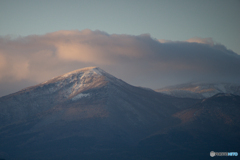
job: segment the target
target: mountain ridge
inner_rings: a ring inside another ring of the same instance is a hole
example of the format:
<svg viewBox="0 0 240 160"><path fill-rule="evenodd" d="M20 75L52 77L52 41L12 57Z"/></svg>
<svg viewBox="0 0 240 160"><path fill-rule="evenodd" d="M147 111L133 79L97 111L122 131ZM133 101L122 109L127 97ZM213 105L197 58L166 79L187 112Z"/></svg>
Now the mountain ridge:
<svg viewBox="0 0 240 160"><path fill-rule="evenodd" d="M238 95L240 95L240 86L239 84L225 83L203 83L200 82L196 83L188 83L170 86L155 90L156 91L164 94L182 98L195 98L199 99L208 98L215 95L215 94L222 93L228 93Z"/></svg>

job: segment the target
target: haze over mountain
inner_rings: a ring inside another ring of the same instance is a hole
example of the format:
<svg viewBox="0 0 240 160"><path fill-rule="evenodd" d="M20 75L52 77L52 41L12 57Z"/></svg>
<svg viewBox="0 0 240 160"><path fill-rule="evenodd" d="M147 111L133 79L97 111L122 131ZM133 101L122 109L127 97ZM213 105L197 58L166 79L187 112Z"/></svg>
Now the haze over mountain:
<svg viewBox="0 0 240 160"><path fill-rule="evenodd" d="M184 159L188 158L195 159L208 159L210 150L235 151L240 149L239 145L240 125L238 117L240 113L240 97L236 95L230 95L220 94L204 100L200 100L187 98L178 98L162 94L149 89L132 86L97 67L90 67L73 71L69 73L54 78L38 85L27 88L20 91L0 98L0 158L11 159L157 159L161 158L166 159Z"/></svg>

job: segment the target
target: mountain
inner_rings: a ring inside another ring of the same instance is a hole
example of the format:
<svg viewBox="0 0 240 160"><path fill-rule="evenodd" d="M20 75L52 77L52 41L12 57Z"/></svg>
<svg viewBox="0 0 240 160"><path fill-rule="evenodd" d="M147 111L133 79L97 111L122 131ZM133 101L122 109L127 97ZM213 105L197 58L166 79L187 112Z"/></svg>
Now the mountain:
<svg viewBox="0 0 240 160"><path fill-rule="evenodd" d="M225 93L229 94L240 95L240 85L236 84L226 83L186 83L188 84L183 84L172 86L166 87L159 89L155 90L158 92L173 96L177 97L186 98L195 98L197 99L208 98L219 93Z"/></svg>
<svg viewBox="0 0 240 160"><path fill-rule="evenodd" d="M115 148L121 146L133 146L141 139L153 132L166 126L176 123L178 120L170 115L180 110L182 101L177 99L173 104L169 99L170 97L155 92L151 90L132 86L96 67L91 67L74 71L54 78L38 85L24 89L16 93L0 98L0 119L1 147L2 153L10 156L9 158L18 158L33 159L40 156L39 154L44 153L40 158L47 159L45 158L53 159L60 158L50 154L55 152L59 153L62 157L67 156L71 151L73 156L71 159L75 159L74 155L83 153L93 149L99 151L105 148ZM64 146L70 149L62 151ZM13 149L15 157L11 157ZM189 100L190 104L195 101ZM23 155L26 150L28 154Z"/></svg>
<svg viewBox="0 0 240 160"><path fill-rule="evenodd" d="M2 125L6 125L18 123L38 117L45 117L49 114L54 114L55 119L50 121L67 120L78 120L80 116L82 119L93 118L101 118L108 117L115 113L114 118L124 115L129 121L133 121L135 125L144 123L148 123L151 121L159 121L159 113L164 117L178 110L178 106L168 102L167 100L169 96L160 95L151 90L132 86L96 67L90 67L71 72L54 78L38 85L24 89L18 92L1 98L0 104L1 108L0 109ZM151 114L151 117L146 116L146 113ZM81 108L77 106L85 106Z"/></svg>
<svg viewBox="0 0 240 160"><path fill-rule="evenodd" d="M194 154L198 155L199 159L204 159L209 158L209 151L216 149L224 151L226 145L230 149L239 149L239 104L240 100L239 96L233 95L220 95L202 100L187 98L178 98L159 93L152 90L133 86L111 75L97 67L90 67L77 70L54 78L41 84L24 89L20 91L0 98L0 158L9 159L126 159L184 159L193 158ZM204 139L211 139L209 143L204 141ZM214 148L202 148L209 145ZM219 138L225 141L220 143ZM220 135L215 137L211 135ZM196 143L195 147L192 146Z"/></svg>

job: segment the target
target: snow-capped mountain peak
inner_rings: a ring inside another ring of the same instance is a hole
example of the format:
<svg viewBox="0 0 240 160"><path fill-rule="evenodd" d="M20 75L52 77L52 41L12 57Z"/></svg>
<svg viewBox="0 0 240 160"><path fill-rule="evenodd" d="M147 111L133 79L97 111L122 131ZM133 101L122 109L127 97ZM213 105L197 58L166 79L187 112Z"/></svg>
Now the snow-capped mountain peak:
<svg viewBox="0 0 240 160"><path fill-rule="evenodd" d="M99 87L105 85L110 80L108 79L114 77L107 73L103 70L98 67L86 67L88 68L84 68L76 70L51 79L37 86L43 87L44 86L49 86L49 87L48 91L52 93L57 91L61 91L62 95L67 98L73 98L79 94L84 91L88 89Z"/></svg>
<svg viewBox="0 0 240 160"><path fill-rule="evenodd" d="M71 72L65 74L59 77L64 78L65 78L70 76L74 74L78 74L82 72L84 73L84 77L90 76L94 74L101 75L102 75L101 72L102 70L100 68L96 67L88 67L86 68L75 70Z"/></svg>
<svg viewBox="0 0 240 160"><path fill-rule="evenodd" d="M80 78L83 79L87 77L96 76L101 76L104 71L101 69L97 67L87 67L85 68L84 68L72 71L67 73L60 76L55 77L41 84L45 84L50 83L53 81L55 81L67 79L71 78L77 75L82 77Z"/></svg>
<svg viewBox="0 0 240 160"><path fill-rule="evenodd" d="M53 78L45 82L41 83L38 85L27 88L20 91L18 92L25 93L31 93L31 96L35 95L36 96L49 94L54 94L56 93L60 99L70 99L75 100L77 99L91 96L92 95L88 93L88 91L105 86L110 82L117 85L126 85L126 83L119 79L106 72L98 67L86 67L88 68L84 68L72 71L67 73ZM39 90L39 92L34 92L34 90ZM34 93L39 93L37 95Z"/></svg>

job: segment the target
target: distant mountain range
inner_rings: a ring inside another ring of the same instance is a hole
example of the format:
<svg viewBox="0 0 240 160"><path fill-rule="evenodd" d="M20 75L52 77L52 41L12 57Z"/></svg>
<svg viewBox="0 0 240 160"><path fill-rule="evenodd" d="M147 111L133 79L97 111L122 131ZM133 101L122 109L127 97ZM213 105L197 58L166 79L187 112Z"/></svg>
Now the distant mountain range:
<svg viewBox="0 0 240 160"><path fill-rule="evenodd" d="M90 67L77 70L54 78L41 84L24 89L20 91L0 98L0 159L63 159L147 159L208 159L210 151L240 151L240 96L231 94L220 93L209 98L201 99L183 98L175 97L153 91L153 90L132 86L97 67Z"/></svg>
<svg viewBox="0 0 240 160"><path fill-rule="evenodd" d="M173 96L183 98L195 98L197 99L208 98L215 95L219 93L224 93L229 94L240 95L240 86L239 84L223 83L185 83L187 84L183 84L166 87L159 89L155 90L158 92Z"/></svg>

